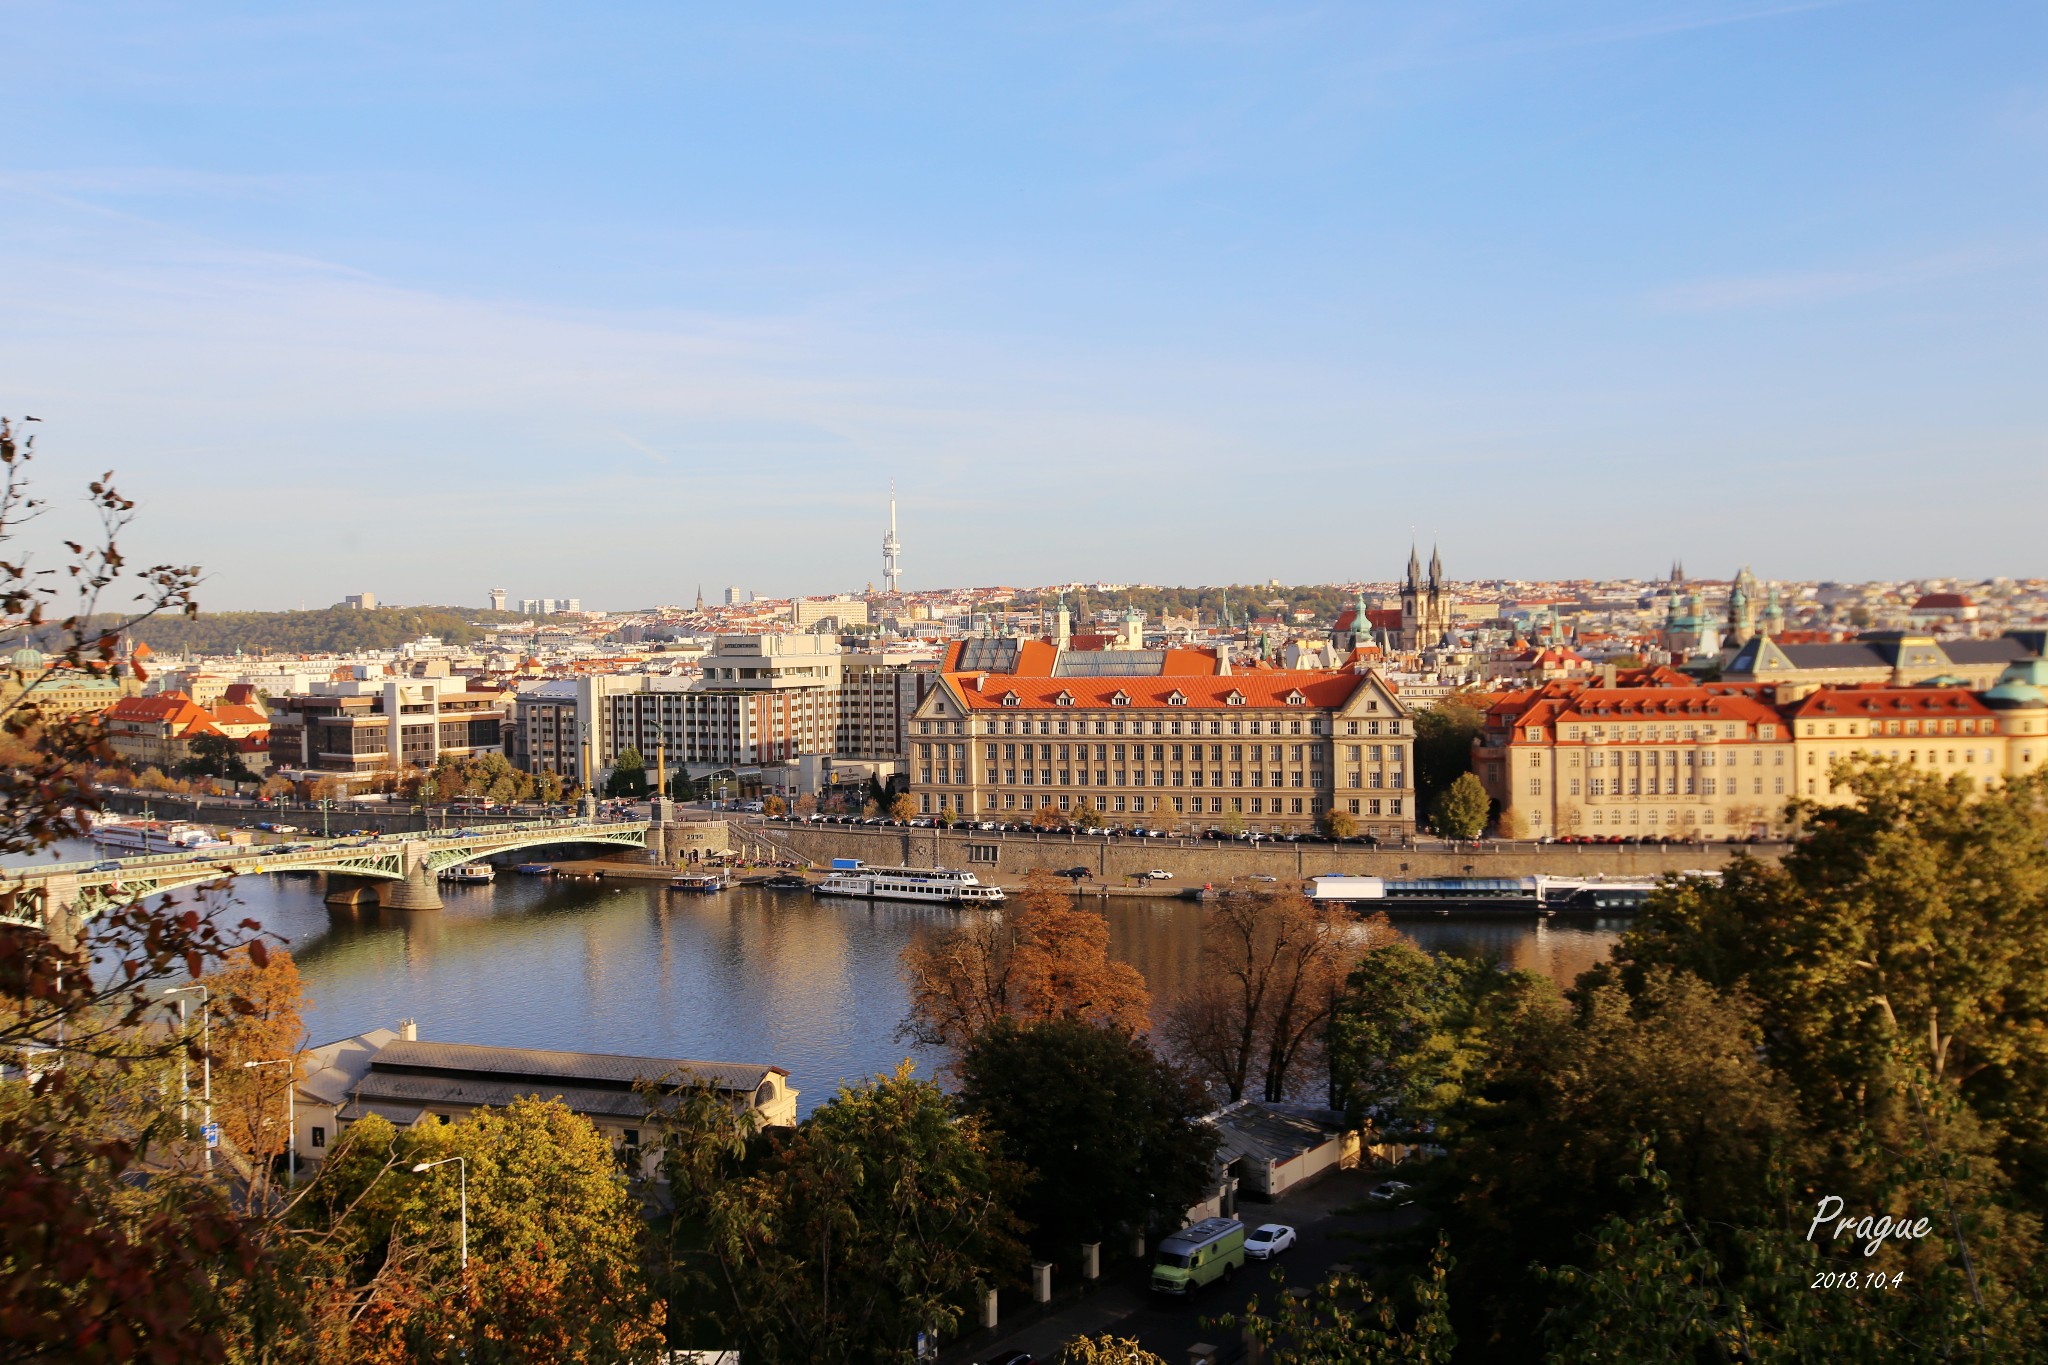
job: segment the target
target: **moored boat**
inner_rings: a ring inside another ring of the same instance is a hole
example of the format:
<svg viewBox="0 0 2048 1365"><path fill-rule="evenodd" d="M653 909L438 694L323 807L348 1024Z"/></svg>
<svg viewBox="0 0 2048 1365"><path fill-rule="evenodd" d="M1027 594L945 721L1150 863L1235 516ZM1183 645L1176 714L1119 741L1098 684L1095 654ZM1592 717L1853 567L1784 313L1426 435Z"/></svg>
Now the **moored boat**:
<svg viewBox="0 0 2048 1365"><path fill-rule="evenodd" d="M472 862L455 865L441 869L438 875L440 880L460 884L491 884L494 880L494 871L488 864Z"/></svg>
<svg viewBox="0 0 2048 1365"><path fill-rule="evenodd" d="M862 867L833 871L813 889L817 895L960 905L994 905L1005 899L1001 888L982 884L974 873L941 868Z"/></svg>

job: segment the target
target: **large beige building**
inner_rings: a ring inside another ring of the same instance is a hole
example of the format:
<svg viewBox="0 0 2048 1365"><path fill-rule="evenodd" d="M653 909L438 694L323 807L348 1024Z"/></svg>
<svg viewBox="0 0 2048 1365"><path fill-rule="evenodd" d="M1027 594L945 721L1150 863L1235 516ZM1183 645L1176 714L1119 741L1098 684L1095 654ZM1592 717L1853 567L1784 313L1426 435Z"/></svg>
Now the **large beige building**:
<svg viewBox="0 0 2048 1365"><path fill-rule="evenodd" d="M1214 653L1198 650L1069 650L1038 640L974 639L955 643L942 667L938 686L916 710L909 739L912 792L922 813L952 812L975 820L1025 820L1042 807L1072 814L1092 808L1109 824L1186 831L1227 828L1275 832L1306 831L1332 808L1355 814L1362 830L1392 837L1414 828L1413 725L1399 699L1377 674L1367 671L1234 670Z"/></svg>
<svg viewBox="0 0 2048 1365"><path fill-rule="evenodd" d="M2009 667L1997 686L1978 692L1962 686L1797 686L1782 700L1775 689L1751 683L1690 684L1667 670L1642 670L1609 683L1561 682L1496 700L1474 749L1474 768L1500 809L1502 832L1527 836L1734 838L1783 833L1786 804L1796 797L1820 801L1844 799L1828 777L1837 760L1881 757L1941 776L1960 775L1983 787L2048 765L2048 664L2036 659Z"/></svg>

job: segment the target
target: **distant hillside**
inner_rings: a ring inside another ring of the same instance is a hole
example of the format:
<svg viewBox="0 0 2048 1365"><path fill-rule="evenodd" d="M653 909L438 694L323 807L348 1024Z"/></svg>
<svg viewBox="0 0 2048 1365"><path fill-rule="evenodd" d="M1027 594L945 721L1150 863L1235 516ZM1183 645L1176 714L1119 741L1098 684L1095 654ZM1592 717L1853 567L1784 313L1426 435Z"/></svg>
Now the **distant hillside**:
<svg viewBox="0 0 2048 1365"><path fill-rule="evenodd" d="M203 612L194 618L162 617L137 626L133 634L156 651L175 654L283 653L340 653L391 648L429 633L453 644L470 644L484 632L478 627L519 618L515 614L439 607L385 608L363 611L338 606L320 610L275 612Z"/></svg>

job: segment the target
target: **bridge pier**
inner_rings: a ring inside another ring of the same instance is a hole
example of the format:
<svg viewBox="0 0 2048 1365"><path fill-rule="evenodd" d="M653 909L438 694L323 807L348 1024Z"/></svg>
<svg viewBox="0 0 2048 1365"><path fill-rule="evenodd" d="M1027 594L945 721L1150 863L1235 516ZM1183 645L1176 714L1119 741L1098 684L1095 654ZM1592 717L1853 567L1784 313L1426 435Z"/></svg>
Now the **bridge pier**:
<svg viewBox="0 0 2048 1365"><path fill-rule="evenodd" d="M43 887L43 925L46 936L59 948L72 953L78 949L83 931L84 919L80 907L81 889L76 876L59 875L48 878Z"/></svg>
<svg viewBox="0 0 2048 1365"><path fill-rule="evenodd" d="M330 905L359 905L367 903L382 903L377 887L377 880L348 874L331 872L326 874L325 902Z"/></svg>
<svg viewBox="0 0 2048 1365"><path fill-rule="evenodd" d="M378 884L382 906L391 909L424 911L443 909L443 904L435 875L428 870L423 859L415 863L408 857L409 865L404 881L383 881Z"/></svg>

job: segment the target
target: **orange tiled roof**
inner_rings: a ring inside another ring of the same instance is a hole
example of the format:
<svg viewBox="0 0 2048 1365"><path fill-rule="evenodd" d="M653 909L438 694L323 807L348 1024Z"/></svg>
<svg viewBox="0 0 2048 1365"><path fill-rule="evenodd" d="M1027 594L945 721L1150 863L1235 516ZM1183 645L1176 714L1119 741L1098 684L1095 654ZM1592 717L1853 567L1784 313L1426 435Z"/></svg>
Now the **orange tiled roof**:
<svg viewBox="0 0 2048 1365"><path fill-rule="evenodd" d="M1249 674L1063 678L983 674L946 674L946 681L970 710L1089 708L1144 709L1174 707L1210 708L1227 706L1336 708L1346 703L1361 684L1365 675L1352 672L1271 670Z"/></svg>
<svg viewBox="0 0 2048 1365"><path fill-rule="evenodd" d="M1978 697L1961 687L1935 688L1931 687L1901 688L1873 685L1862 687L1840 687L1824 688L1805 697L1792 708L1794 717L1861 715L1903 716L1932 714L1947 715L1990 715L1992 711Z"/></svg>

